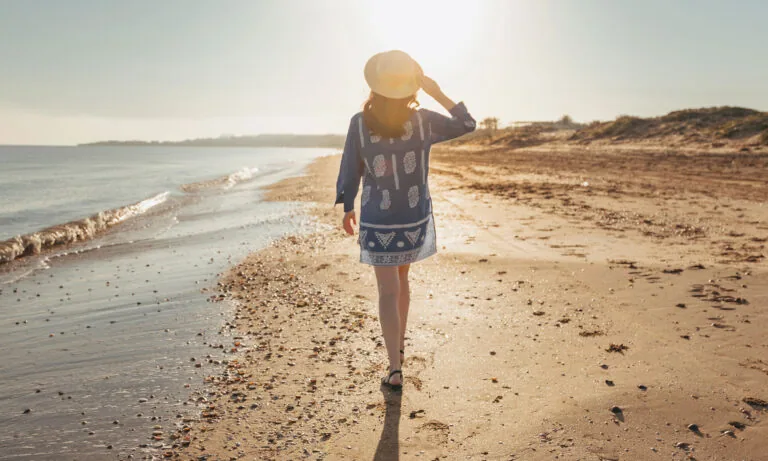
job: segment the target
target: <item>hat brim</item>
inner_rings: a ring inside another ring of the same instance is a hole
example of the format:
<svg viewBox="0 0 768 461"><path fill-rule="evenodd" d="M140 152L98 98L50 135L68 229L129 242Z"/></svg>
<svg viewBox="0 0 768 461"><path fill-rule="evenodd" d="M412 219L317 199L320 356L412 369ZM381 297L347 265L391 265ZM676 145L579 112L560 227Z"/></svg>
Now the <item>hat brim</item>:
<svg viewBox="0 0 768 461"><path fill-rule="evenodd" d="M378 53L368 60L364 70L365 80L372 91L385 97L395 99L403 99L415 95L419 90L421 86L421 79L423 72L419 64L404 52L396 52L390 52ZM383 60L392 58L392 53L398 53L398 59L404 60L406 65L410 68L406 77L395 83L386 80L378 71L380 62Z"/></svg>

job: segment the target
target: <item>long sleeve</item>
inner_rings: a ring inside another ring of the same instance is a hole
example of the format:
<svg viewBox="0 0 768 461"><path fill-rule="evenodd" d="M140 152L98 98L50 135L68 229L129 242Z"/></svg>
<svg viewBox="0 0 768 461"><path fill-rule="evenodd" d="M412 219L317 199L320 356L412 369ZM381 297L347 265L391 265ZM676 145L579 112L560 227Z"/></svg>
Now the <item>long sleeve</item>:
<svg viewBox="0 0 768 461"><path fill-rule="evenodd" d="M360 116L355 116L351 120L347 135L341 162L339 174L337 181L337 191L335 204L343 203L345 213L354 210L354 204L359 188L361 179L364 171L364 167L356 134L360 120Z"/></svg>
<svg viewBox="0 0 768 461"><path fill-rule="evenodd" d="M447 117L441 114L427 110L423 110L427 117L432 144L456 138L467 133L474 131L476 127L476 122L468 112L466 107L463 102L459 102L449 111L452 117Z"/></svg>

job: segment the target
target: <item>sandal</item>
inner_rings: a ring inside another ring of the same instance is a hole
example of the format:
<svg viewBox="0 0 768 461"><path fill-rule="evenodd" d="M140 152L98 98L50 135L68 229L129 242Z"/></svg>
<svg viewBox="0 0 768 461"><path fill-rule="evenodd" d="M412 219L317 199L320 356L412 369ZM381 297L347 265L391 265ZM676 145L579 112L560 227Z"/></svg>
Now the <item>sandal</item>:
<svg viewBox="0 0 768 461"><path fill-rule="evenodd" d="M402 370L392 370L386 378L382 378L381 382L383 386L387 387L394 391L398 391L402 390L402 384L391 384L390 381L392 377L396 374L400 374L402 381L403 379Z"/></svg>

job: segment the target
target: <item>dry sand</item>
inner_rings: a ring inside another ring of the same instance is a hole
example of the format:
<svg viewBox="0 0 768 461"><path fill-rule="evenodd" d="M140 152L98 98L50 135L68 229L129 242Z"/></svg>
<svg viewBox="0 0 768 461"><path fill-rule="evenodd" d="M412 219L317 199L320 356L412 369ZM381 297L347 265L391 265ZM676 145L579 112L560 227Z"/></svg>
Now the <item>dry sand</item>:
<svg viewBox="0 0 768 461"><path fill-rule="evenodd" d="M337 229L342 210L330 207L339 157L319 159L304 177L283 181L270 189L271 199L319 202L314 213L326 229L308 237L285 239L236 266L220 283L223 296L240 304L230 328L238 333L226 374L209 377L209 392L193 396L202 407L201 422L189 422L167 455L179 459L478 460L768 460L768 261L768 187L764 170L765 154L662 152L639 148L631 151L566 146L510 150L444 149L434 154L431 184L441 252L412 269L412 306L406 352L405 386L401 395L379 389L386 359L378 322L373 270L358 263L355 241Z"/></svg>

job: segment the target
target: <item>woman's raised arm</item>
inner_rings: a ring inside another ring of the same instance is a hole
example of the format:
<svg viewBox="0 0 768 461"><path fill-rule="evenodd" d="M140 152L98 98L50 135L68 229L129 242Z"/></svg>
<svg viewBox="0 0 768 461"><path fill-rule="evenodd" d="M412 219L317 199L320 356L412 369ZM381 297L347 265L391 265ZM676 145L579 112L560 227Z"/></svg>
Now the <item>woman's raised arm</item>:
<svg viewBox="0 0 768 461"><path fill-rule="evenodd" d="M427 110L422 110L427 116L427 120L432 143L435 143L452 139L475 130L476 126L476 122L468 112L464 104L460 103L457 104L443 93L438 84L432 79L426 76L422 76L422 89L446 109L451 114L450 118L438 113Z"/></svg>

